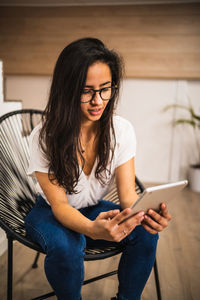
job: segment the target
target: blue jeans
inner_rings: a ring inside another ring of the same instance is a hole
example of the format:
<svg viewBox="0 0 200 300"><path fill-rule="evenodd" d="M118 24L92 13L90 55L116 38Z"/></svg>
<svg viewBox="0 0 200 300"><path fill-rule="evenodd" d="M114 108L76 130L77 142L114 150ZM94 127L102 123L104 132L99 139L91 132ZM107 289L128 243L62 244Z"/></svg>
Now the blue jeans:
<svg viewBox="0 0 200 300"><path fill-rule="evenodd" d="M102 240L93 240L82 234L77 233L61 225L55 218L50 207L40 195L35 205L25 219L25 225L27 233L33 241L41 245L46 254L45 261L45 270L46 276L55 293L59 300L81 300L81 289L84 278L84 251L86 244L90 246L107 245L117 244L115 243ZM155 258L158 235L153 235L149 233L141 226L137 226L129 235L120 242L125 248L121 256L118 269L118 277L119 283L118 296L120 300L139 300L154 263ZM88 218L94 220L100 212L115 209L120 207L112 202L101 200L97 205L81 209L80 212Z"/></svg>

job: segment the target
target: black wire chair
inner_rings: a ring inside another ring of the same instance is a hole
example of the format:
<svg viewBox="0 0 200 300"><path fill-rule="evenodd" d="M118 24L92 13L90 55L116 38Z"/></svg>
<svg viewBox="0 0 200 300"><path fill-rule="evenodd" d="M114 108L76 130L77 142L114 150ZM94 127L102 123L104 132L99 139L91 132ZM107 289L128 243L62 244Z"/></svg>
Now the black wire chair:
<svg viewBox="0 0 200 300"><path fill-rule="evenodd" d="M41 120L42 110L24 109L8 113L0 117L0 226L6 233L8 241L8 251L7 294L7 300L12 300L13 270L13 241L15 240L32 249L37 251L36 257L32 267L37 267L37 261L40 253L44 253L40 245L32 242L26 234L24 223L25 217L33 206L36 200L36 192L34 179L26 175L26 171L28 167L29 155L29 137L32 130ZM90 248L85 249L85 261L99 260L114 256L122 252L122 247L110 247L102 249ZM159 300L161 299L159 280L156 260L154 266L154 270L157 296ZM110 272L84 281L84 285L92 282L118 273L116 270ZM115 190L107 195L106 199L118 203L117 191ZM136 190L139 195L144 189L142 184L136 177ZM52 292L33 299L31 300L39 300L46 299L56 294Z"/></svg>

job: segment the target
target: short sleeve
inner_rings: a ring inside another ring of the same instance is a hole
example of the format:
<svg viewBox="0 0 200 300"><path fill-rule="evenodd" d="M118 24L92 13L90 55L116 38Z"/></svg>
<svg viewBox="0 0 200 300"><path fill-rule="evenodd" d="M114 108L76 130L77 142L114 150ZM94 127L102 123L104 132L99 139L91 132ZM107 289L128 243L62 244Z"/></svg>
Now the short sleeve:
<svg viewBox="0 0 200 300"><path fill-rule="evenodd" d="M125 119L120 117L116 117L116 129L117 129L115 133L116 135L116 148L115 167L118 167L132 158L135 157L136 153L136 137L134 129L132 125L129 121Z"/></svg>
<svg viewBox="0 0 200 300"><path fill-rule="evenodd" d="M43 172L44 173L48 173L48 162L39 144L39 135L41 127L41 125L39 125L35 127L30 136L30 144L29 142L30 153L29 166L27 172L28 175L33 176L35 171Z"/></svg>

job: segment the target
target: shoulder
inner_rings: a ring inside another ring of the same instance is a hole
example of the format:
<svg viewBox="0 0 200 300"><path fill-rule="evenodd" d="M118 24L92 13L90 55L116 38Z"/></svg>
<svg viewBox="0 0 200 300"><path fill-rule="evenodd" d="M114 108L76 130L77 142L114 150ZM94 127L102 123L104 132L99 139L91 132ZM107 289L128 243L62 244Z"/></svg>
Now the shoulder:
<svg viewBox="0 0 200 300"><path fill-rule="evenodd" d="M113 124L115 132L116 135L120 135L124 133L131 132L129 131L134 131L134 129L132 123L126 119L118 115L115 115L113 118Z"/></svg>
<svg viewBox="0 0 200 300"><path fill-rule="evenodd" d="M39 136L42 126L42 125L40 122L32 131L29 138L31 139L29 139L30 145L31 148L33 144L38 144Z"/></svg>
<svg viewBox="0 0 200 300"><path fill-rule="evenodd" d="M39 136L41 128L42 128L42 124L40 122L39 124L35 126L30 135L31 140L32 139L36 136Z"/></svg>
<svg viewBox="0 0 200 300"><path fill-rule="evenodd" d="M113 123L115 132L116 143L115 154L115 168L119 166L129 160L136 155L136 137L135 132L133 126L130 121L124 118L119 116L115 116L113 119Z"/></svg>

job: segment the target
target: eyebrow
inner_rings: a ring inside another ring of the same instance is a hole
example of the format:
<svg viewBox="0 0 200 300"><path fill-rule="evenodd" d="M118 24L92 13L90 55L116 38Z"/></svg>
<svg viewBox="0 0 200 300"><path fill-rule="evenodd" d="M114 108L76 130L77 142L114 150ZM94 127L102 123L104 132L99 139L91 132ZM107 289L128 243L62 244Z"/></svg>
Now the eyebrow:
<svg viewBox="0 0 200 300"><path fill-rule="evenodd" d="M107 81L107 82L100 84L100 88L101 87L108 84L109 83L111 83L111 81ZM93 88L93 86L87 85L86 84L85 88Z"/></svg>

